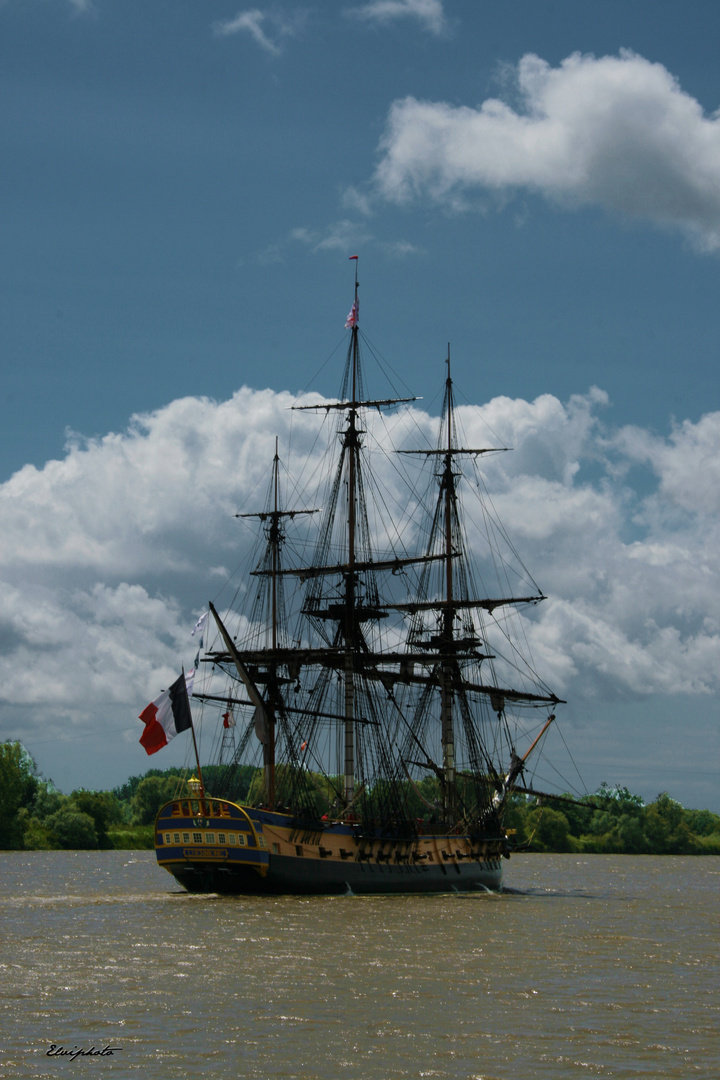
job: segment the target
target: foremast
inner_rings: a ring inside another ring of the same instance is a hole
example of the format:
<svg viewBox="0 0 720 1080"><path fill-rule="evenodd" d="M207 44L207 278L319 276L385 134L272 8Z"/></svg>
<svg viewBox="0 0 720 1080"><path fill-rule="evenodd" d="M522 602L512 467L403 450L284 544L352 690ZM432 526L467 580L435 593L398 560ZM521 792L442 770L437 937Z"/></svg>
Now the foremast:
<svg viewBox="0 0 720 1080"><path fill-rule="evenodd" d="M268 546L267 550L270 557L270 596L271 614L269 630L269 645L274 656L277 652L278 642L278 590L281 546L285 538L282 519L291 515L279 509L279 465L278 440L276 436L272 472L272 509L264 516ZM266 711L267 720L264 726L263 762L267 800L272 807L275 803L276 734L275 706L279 697L277 681L277 664L273 663L268 670L268 701L269 707Z"/></svg>
<svg viewBox="0 0 720 1080"><path fill-rule="evenodd" d="M281 620L283 573L281 555L286 536L284 526L285 519L317 512L313 510L284 510L280 508L279 487L279 473L280 461L276 436L268 503L264 511L235 514L239 518L256 518L261 521L266 537L265 553L260 566L254 573L261 577L263 584L269 583L269 618L266 622L266 635L265 648L260 650L263 662L262 682L266 685L265 696L257 684L257 670L238 649L212 603L210 609L215 619L228 652L227 659L232 661L248 694L250 704L255 705L254 722L255 732L263 747L263 769L266 802L272 807L276 801L276 743L277 713L285 707L282 694L282 683L288 681L280 676L279 669L284 662L287 667L287 648L282 649L279 639ZM219 659L222 654L209 654L213 661Z"/></svg>

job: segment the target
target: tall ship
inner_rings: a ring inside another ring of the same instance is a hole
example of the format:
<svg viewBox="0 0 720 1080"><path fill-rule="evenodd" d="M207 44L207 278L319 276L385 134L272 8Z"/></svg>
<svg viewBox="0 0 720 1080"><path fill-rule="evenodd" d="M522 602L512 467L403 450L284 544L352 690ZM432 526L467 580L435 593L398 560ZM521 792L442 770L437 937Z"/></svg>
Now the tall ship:
<svg viewBox="0 0 720 1080"><path fill-rule="evenodd" d="M289 500L276 444L266 504L253 515L259 543L251 568L235 594L247 602L208 611L206 642L189 702L184 678L177 681L170 717L178 730L192 726L191 712L215 715L220 726L219 763L206 786L199 760L184 792L160 808L155 825L156 860L188 891L228 894L301 893L417 893L501 889L503 861L516 847L507 812L517 793L536 793L526 772L542 747L560 701L536 673L527 645L529 610L545 597L522 565L493 510L481 469L484 458L505 448L467 445L457 410L448 348L442 404L435 443L428 443L410 397L374 397L365 391L364 353L375 350L360 330L356 259L354 303L346 322L347 349L339 397L295 407L319 413L318 427L328 427L327 478L315 484L310 505ZM144 711L146 750L151 751L153 718ZM401 436L396 451L388 445L391 429Z"/></svg>

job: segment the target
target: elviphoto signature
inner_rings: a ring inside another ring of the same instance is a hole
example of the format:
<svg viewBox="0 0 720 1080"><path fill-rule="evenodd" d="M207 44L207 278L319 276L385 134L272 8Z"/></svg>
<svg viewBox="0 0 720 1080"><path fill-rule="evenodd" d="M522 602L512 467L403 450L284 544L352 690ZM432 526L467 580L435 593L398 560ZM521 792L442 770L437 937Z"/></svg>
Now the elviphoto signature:
<svg viewBox="0 0 720 1080"><path fill-rule="evenodd" d="M70 1057L73 1061L82 1056L90 1056L101 1057L112 1056L123 1048L106 1046L98 1050L94 1045L87 1049L75 1046L70 1050L61 1045L52 1042L49 1050L46 1052L46 1056L51 1057L59 1056Z"/></svg>

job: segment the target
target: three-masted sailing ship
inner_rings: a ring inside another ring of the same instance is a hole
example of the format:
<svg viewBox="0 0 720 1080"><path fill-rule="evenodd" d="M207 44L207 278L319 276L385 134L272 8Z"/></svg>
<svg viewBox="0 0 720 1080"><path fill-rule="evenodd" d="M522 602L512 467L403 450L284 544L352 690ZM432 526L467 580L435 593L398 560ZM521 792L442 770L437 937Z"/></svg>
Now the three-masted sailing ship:
<svg viewBox="0 0 720 1080"><path fill-rule="evenodd" d="M409 487L403 511L389 509L368 460L370 418L381 412L409 410L415 398L372 398L365 395L356 269L354 303L346 323L349 339L339 400L296 407L320 411L333 427L334 463L320 507L282 508L277 443L268 500L259 514L261 550L250 576L249 608L238 615L209 608L218 632L214 646L202 657L208 677L191 700L213 702L224 711L226 761L207 791L199 765L187 792L160 808L155 828L157 861L191 892L249 893L408 893L501 888L503 858L510 856L515 840L504 824L509 800L526 788L525 768L552 721L560 699L541 682L521 648L523 611L545 598L527 573L490 590L475 563L484 561L506 571L509 564L500 548L505 534L486 503L475 516L466 514L464 497L483 488L478 463L493 448L465 446L457 422L449 349L437 444L401 448L389 463ZM306 545L288 545L288 529L303 528ZM240 774L253 778L243 797L238 796ZM246 763L260 751L262 757L253 773ZM318 529L313 547L306 541L310 527ZM429 473L429 486L421 489L418 474Z"/></svg>

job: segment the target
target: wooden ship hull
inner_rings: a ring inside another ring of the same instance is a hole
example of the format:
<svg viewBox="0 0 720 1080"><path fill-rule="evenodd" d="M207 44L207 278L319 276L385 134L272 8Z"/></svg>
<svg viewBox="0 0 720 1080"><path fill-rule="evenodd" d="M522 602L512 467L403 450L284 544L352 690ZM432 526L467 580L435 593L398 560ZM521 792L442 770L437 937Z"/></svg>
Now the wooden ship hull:
<svg viewBox="0 0 720 1080"><path fill-rule="evenodd" d="M289 815L211 798L200 800L176 800L161 807L156 820L156 852L159 865L168 871L188 892L231 895L310 894L428 893L499 890L502 884L502 856L508 852L505 839L485 839L450 832L420 831L407 839L369 831L364 825L339 822L301 824Z"/></svg>

